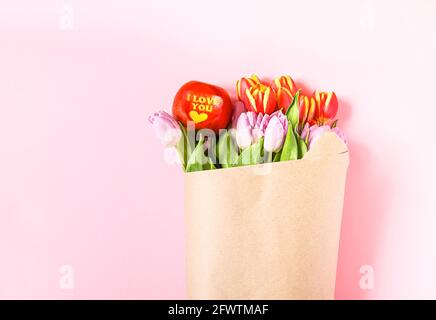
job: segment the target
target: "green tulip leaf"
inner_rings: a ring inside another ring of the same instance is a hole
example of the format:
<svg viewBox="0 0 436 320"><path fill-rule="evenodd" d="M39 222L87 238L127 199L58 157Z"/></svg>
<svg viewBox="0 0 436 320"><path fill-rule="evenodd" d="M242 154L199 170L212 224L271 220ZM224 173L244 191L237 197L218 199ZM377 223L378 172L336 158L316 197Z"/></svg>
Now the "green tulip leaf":
<svg viewBox="0 0 436 320"><path fill-rule="evenodd" d="M253 144L242 151L237 161L237 165L240 166L245 165L249 165L262 163L263 155L263 149L264 137L261 137L257 143Z"/></svg>
<svg viewBox="0 0 436 320"><path fill-rule="evenodd" d="M308 150L307 146L304 140L299 137L298 140L298 158L301 159L302 159L307 152Z"/></svg>
<svg viewBox="0 0 436 320"><path fill-rule="evenodd" d="M298 126L299 120L299 92L298 90L294 97L292 102L287 111L286 116L288 120L292 125L293 128L296 128Z"/></svg>
<svg viewBox="0 0 436 320"><path fill-rule="evenodd" d="M204 137L201 137L197 145L190 156L186 166L186 171L188 172L192 172L206 170L214 169L216 168L210 158L205 155Z"/></svg>
<svg viewBox="0 0 436 320"><path fill-rule="evenodd" d="M182 136L177 145L176 144L176 149L179 155L184 170L186 170L186 165L190 156L192 152L192 148L190 144L190 142L187 135L187 131L184 125L179 121L178 123L181 131L182 132Z"/></svg>
<svg viewBox="0 0 436 320"><path fill-rule="evenodd" d="M298 158L298 146L296 137L294 134L294 130L289 122L288 130L282 150L280 158L280 161L295 160Z"/></svg>
<svg viewBox="0 0 436 320"><path fill-rule="evenodd" d="M238 148L233 138L232 137L231 132L232 131L228 130L224 133L219 136L218 147L218 156L219 162L223 168L227 168L233 166L238 160Z"/></svg>
<svg viewBox="0 0 436 320"><path fill-rule="evenodd" d="M273 158L273 162L279 162L281 157L282 149L276 153L275 154Z"/></svg>

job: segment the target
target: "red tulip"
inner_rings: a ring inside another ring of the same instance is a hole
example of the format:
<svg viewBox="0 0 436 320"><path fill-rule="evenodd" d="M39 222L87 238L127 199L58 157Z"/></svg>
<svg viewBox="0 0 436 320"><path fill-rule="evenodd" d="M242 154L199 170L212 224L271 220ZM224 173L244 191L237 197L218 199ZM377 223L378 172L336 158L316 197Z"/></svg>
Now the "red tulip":
<svg viewBox="0 0 436 320"><path fill-rule="evenodd" d="M246 88L247 89L249 89L261 83L257 76L255 75L250 76L252 77L246 78L244 77L237 81L236 85L236 89L239 100L243 101L245 97Z"/></svg>
<svg viewBox="0 0 436 320"><path fill-rule="evenodd" d="M274 90L271 87L261 84L257 86L250 89L246 89L246 93L245 91L247 102L243 104L245 104L247 110L257 113L269 114L273 113L276 109L276 99Z"/></svg>
<svg viewBox="0 0 436 320"><path fill-rule="evenodd" d="M277 78L274 80L274 84L275 88L274 88L278 93L279 88L283 88L287 89L292 97L295 95L296 91L296 87L294 82L290 76L288 75L284 76L282 76Z"/></svg>
<svg viewBox="0 0 436 320"><path fill-rule="evenodd" d="M337 113L338 109L338 101L336 96L334 92L323 92L315 91L313 95L315 102L315 110L314 117L311 124L315 124L322 125L331 122L335 117Z"/></svg>
<svg viewBox="0 0 436 320"><path fill-rule="evenodd" d="M315 100L313 97L309 97L301 94L299 96L299 120L301 127L304 127L305 123L307 122L311 123L313 120L315 112Z"/></svg>
<svg viewBox="0 0 436 320"><path fill-rule="evenodd" d="M278 110L282 110L283 113L286 114L287 110L292 102L293 100L293 96L289 89L283 87L278 88L276 95L277 99Z"/></svg>
<svg viewBox="0 0 436 320"><path fill-rule="evenodd" d="M271 87L262 83L257 76L254 75L249 78L243 78L238 81L237 80L236 89L239 98L244 104L247 111L251 111L257 113L270 114L276 110L277 104L276 94Z"/></svg>

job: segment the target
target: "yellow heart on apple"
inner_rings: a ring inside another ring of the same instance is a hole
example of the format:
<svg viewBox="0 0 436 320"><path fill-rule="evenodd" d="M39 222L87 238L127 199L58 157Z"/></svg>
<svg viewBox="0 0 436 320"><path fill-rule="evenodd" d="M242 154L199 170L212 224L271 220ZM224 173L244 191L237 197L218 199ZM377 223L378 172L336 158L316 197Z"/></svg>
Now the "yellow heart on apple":
<svg viewBox="0 0 436 320"><path fill-rule="evenodd" d="M189 115L190 117L196 124L204 121L207 120L208 116L206 113L200 113L200 114L196 111L193 110L189 112Z"/></svg>

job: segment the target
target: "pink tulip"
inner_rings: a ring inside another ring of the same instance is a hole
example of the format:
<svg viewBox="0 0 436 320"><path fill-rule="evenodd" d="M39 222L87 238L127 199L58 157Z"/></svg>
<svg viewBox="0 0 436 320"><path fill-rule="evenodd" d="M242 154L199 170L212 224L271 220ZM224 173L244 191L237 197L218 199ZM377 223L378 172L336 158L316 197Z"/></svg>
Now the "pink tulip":
<svg viewBox="0 0 436 320"><path fill-rule="evenodd" d="M267 127L265 131L264 146L265 151L270 152L275 152L279 151L282 147L287 133L288 127L288 121L285 115L280 111L275 111L270 117Z"/></svg>
<svg viewBox="0 0 436 320"><path fill-rule="evenodd" d="M180 127L176 120L170 115L164 111L160 111L149 116L148 120L152 126L156 136L161 142L165 147L173 147L177 145L181 138L182 134Z"/></svg>
<svg viewBox="0 0 436 320"><path fill-rule="evenodd" d="M248 147L252 144L256 143L260 137L264 136L265 130L269 121L270 115L262 114L258 114L254 112L251 111L247 112L241 113L238 119L236 127L236 140L239 147L243 149Z"/></svg>
<svg viewBox="0 0 436 320"><path fill-rule="evenodd" d="M240 115L246 111L244 104L240 101L237 101L234 103L232 116L231 123L231 128L236 129L238 120Z"/></svg>
<svg viewBox="0 0 436 320"><path fill-rule="evenodd" d="M305 139L307 138L307 135L309 135L309 150L325 132L333 132L345 143L347 143L345 136L339 128L336 127L334 128L329 127L331 126L325 125L322 126L314 125L309 128L308 124L306 124L301 135L302 138Z"/></svg>

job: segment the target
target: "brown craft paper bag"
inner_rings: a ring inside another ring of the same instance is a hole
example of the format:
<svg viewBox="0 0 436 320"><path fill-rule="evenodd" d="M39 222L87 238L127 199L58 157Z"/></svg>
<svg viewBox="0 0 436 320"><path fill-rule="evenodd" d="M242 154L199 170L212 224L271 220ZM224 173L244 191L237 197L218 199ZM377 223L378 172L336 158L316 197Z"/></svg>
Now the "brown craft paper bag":
<svg viewBox="0 0 436 320"><path fill-rule="evenodd" d="M187 283L188 297L192 299L334 299L334 293L345 183L349 157L346 145L332 132L323 135L303 159L290 161L189 173L185 174L185 210L187 230Z"/></svg>

